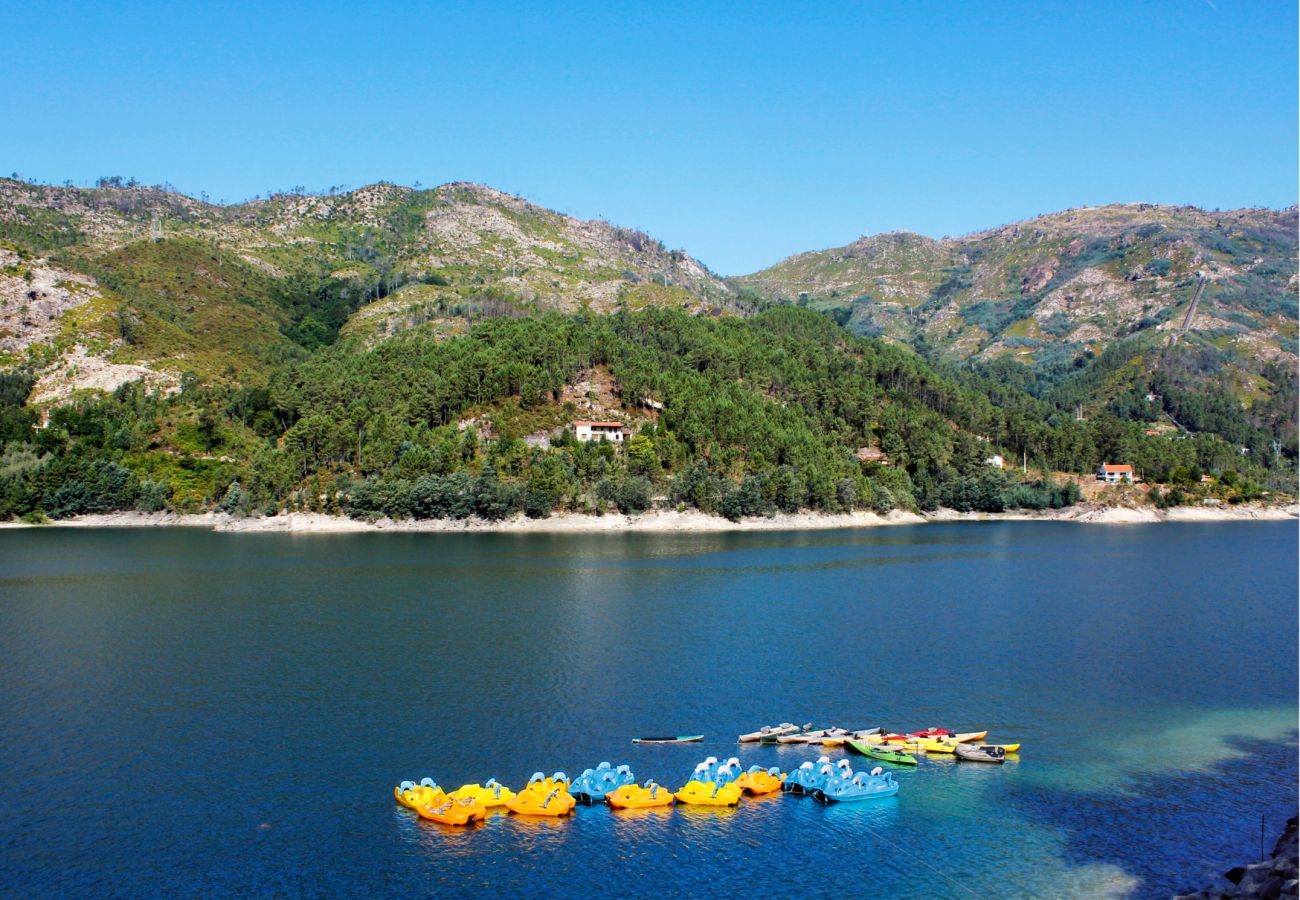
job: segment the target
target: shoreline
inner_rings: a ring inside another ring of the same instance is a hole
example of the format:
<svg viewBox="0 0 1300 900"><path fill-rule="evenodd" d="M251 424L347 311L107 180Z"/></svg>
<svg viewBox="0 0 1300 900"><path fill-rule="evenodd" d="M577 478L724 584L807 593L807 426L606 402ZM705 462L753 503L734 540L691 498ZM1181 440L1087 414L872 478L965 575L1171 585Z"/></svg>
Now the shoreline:
<svg viewBox="0 0 1300 900"><path fill-rule="evenodd" d="M926 515L896 510L885 516L863 511L838 514L800 513L734 521L696 511L656 510L632 516L614 513L600 516L564 512L542 520L519 516L505 521L467 520L381 520L371 523L343 516L295 512L272 517L237 518L223 513L188 514L128 512L84 515L37 525L18 522L0 523L0 528L102 528L191 527L223 532L316 534L381 532L398 533L605 533L614 532L683 533L845 529L952 522L1032 521L1114 525L1176 522L1282 521L1300 519L1300 505L1276 506L1249 504L1233 507L1176 507L1165 512L1151 508L1111 507L1083 503L1066 509L1037 512L963 513L944 508Z"/></svg>

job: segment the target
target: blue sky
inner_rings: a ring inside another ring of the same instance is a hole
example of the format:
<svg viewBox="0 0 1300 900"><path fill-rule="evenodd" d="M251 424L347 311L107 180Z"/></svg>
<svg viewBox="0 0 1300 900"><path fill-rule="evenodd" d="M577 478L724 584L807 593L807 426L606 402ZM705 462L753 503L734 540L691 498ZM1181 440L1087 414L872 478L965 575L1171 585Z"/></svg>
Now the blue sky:
<svg viewBox="0 0 1300 900"><path fill-rule="evenodd" d="M480 181L565 212L644 229L728 275L751 271L797 251L844 244L865 233L905 228L936 236L962 233L1071 206L1140 200L1219 207L1289 205L1297 201L1297 4L1192 0L1116 3L537 4L453 3L6 3L0 48L0 170L51 182L91 183L99 175L118 174L232 201L301 184L313 190L385 179L405 184Z"/></svg>

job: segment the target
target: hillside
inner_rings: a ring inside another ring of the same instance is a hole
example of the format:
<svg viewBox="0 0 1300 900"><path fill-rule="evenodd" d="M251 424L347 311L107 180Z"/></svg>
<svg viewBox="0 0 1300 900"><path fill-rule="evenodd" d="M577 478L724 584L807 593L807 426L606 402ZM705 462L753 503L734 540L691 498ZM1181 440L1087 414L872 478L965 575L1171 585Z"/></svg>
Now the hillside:
<svg viewBox="0 0 1300 900"><path fill-rule="evenodd" d="M1045 395L1111 347L1123 345L1130 375L1160 371L1180 386L1211 386L1253 408L1292 389L1297 358L1297 211L1253 209L1214 213L1190 207L1130 204L1070 210L966 236L936 240L905 232L866 237L844 247L796 255L764 270L732 281L768 298L828 310L857 334L881 335L910 344L937 359L979 365ZM1146 395L1149 384L1112 369L1109 379L1093 377L1089 392L1070 391L1072 398L1093 414L1137 388ZM1201 294L1185 334L1181 328L1198 290Z"/></svg>
<svg viewBox="0 0 1300 900"><path fill-rule="evenodd" d="M569 218L481 186L458 184L422 191L383 184L332 196L284 195L228 207L136 185L61 189L0 180L0 516L58 517L117 509L346 512L359 517L461 517L686 506L735 518L785 511L1042 508L1073 503L1084 478L1103 460L1129 460L1148 484L1114 495L1118 502L1235 502L1293 489L1295 459L1294 236L1284 234L1288 213L1242 213L1235 225L1212 213L1121 208L1067 213L950 242L897 233L864 239L835 253L801 255L736 287L639 232ZM586 417L626 423L624 449L576 443L571 424ZM1200 283L1192 328L1171 340ZM1025 473L989 467L996 457L1022 460Z"/></svg>
<svg viewBox="0 0 1300 900"><path fill-rule="evenodd" d="M263 380L273 367L340 336L362 346L409 328L424 327L443 334L460 333L481 317L669 305L703 313L742 309L732 289L683 251L671 251L644 233L598 221L580 221L481 185L452 184L421 191L383 183L331 196L283 195L225 207L157 188L107 183L94 189L35 185L0 178L0 279L0 350L7 365L28 364L61 385L59 396L81 387L111 387L114 378L78 379L88 368L126 373L148 368L159 381L175 382L185 371L236 381ZM79 316L55 327L67 312L84 307Z"/></svg>

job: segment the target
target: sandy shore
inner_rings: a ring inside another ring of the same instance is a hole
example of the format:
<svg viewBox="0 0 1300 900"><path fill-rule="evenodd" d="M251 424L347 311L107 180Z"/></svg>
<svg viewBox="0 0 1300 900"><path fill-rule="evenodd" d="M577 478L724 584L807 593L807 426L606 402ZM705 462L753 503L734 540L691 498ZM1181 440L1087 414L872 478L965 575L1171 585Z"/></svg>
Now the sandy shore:
<svg viewBox="0 0 1300 900"><path fill-rule="evenodd" d="M862 511L846 514L825 515L808 512L733 522L696 511L652 511L637 516L560 514L544 519L517 518L499 522L480 520L381 520L371 523L344 517L312 513L294 513L271 517L236 518L222 513L191 514L127 512L81 516L48 524L59 527L191 527L230 532L328 533L373 532L502 532L535 533L761 531L859 528L936 522L1039 521L1113 525L1170 522L1275 521L1300 518L1299 506L1269 506L1253 504L1218 507L1182 507L1163 512L1152 508L1105 507L1083 504L1063 510L1037 512L961 513L945 508L925 516L896 510L885 517ZM0 528L47 527L2 522Z"/></svg>

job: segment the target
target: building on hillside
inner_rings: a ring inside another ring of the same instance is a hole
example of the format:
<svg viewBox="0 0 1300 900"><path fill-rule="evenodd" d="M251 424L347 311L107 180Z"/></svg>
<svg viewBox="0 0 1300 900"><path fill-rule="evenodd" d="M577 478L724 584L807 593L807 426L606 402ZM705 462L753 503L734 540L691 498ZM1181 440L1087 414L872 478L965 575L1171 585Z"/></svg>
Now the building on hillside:
<svg viewBox="0 0 1300 900"><path fill-rule="evenodd" d="M996 454L984 460L984 464L989 467L1003 469L1005 464L1004 459L1000 454Z"/></svg>
<svg viewBox="0 0 1300 900"><path fill-rule="evenodd" d="M629 428L619 422L601 421L576 421L572 423L575 437L578 442L606 441L621 443L630 432Z"/></svg>
<svg viewBox="0 0 1300 900"><path fill-rule="evenodd" d="M1131 465L1125 464L1103 464L1097 472L1097 479L1110 484L1125 482L1130 483L1134 482L1134 471Z"/></svg>
<svg viewBox="0 0 1300 900"><path fill-rule="evenodd" d="M886 454L879 447L867 446L857 448L856 456L860 461L867 462L871 462L887 466L889 465L889 460Z"/></svg>

